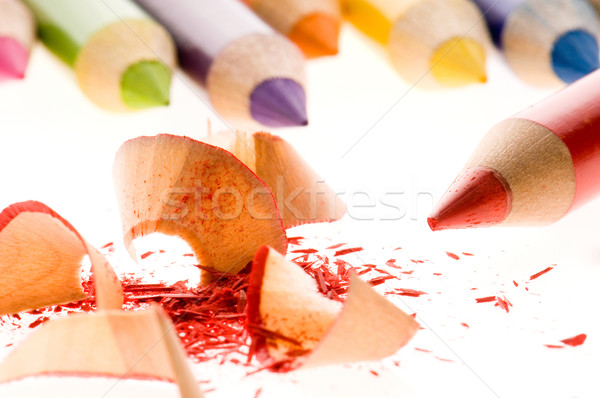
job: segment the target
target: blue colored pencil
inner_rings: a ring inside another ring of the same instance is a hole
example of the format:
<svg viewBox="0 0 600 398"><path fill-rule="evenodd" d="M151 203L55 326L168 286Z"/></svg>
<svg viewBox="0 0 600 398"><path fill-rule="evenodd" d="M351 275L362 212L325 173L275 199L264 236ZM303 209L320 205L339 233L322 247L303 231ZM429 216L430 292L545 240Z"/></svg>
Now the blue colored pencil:
<svg viewBox="0 0 600 398"><path fill-rule="evenodd" d="M474 0L486 17L494 42L503 50L512 69L524 80L532 84L542 86L570 83L597 69L600 65L599 59L598 38L600 34L600 25L598 18L591 5L585 0Z"/></svg>

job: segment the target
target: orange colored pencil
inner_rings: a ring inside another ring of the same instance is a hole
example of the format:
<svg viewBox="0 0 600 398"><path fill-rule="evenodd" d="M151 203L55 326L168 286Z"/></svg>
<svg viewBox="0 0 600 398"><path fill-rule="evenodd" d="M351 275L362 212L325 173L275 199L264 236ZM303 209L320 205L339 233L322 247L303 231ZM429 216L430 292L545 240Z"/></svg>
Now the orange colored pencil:
<svg viewBox="0 0 600 398"><path fill-rule="evenodd" d="M340 0L243 0L252 10L275 29L297 44L307 57L311 58L338 54L338 38L341 21Z"/></svg>

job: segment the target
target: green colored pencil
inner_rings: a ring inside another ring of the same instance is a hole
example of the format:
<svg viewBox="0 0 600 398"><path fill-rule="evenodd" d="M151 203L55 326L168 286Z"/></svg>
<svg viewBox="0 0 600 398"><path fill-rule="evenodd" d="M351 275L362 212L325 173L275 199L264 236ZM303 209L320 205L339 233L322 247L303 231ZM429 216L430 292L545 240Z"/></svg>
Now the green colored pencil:
<svg viewBox="0 0 600 398"><path fill-rule="evenodd" d="M175 48L172 40L168 33L137 6L128 0L25 0L32 10L37 20L39 37L51 51L73 68L82 91L94 102L103 108L115 111L122 111L168 105L170 96L171 71L175 66Z"/></svg>

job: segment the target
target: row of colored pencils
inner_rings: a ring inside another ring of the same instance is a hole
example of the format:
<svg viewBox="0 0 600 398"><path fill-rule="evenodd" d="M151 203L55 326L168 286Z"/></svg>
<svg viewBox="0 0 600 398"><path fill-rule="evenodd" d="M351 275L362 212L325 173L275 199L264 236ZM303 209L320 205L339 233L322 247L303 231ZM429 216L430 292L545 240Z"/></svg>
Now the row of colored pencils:
<svg viewBox="0 0 600 398"><path fill-rule="evenodd" d="M193 0L101 0L22 0L32 9L40 39L60 58L74 68L79 84L87 96L103 108L119 111L169 104L171 76L178 55L182 68L206 86L215 109L228 118L251 119L271 127L307 125L304 58L337 54L341 15L370 37L388 48L391 60L400 74L410 82L426 86L459 86L486 81L486 52L490 36L505 53L508 63L522 79L538 86L573 82L599 67L598 42L600 23L588 0L245 0ZM33 39L33 16L19 0L0 0L0 79L23 76Z"/></svg>

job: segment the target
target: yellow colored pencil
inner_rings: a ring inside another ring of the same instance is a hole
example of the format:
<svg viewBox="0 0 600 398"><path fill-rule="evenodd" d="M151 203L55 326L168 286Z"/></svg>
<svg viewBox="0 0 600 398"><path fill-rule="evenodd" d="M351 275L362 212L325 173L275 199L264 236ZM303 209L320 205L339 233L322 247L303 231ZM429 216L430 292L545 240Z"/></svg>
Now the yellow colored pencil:
<svg viewBox="0 0 600 398"><path fill-rule="evenodd" d="M467 0L343 0L342 7L344 17L353 23L356 27L375 40L388 47L393 63L398 71L406 80L430 87L448 86L453 87L486 82L486 48L490 43L489 35L480 12L476 5Z"/></svg>

